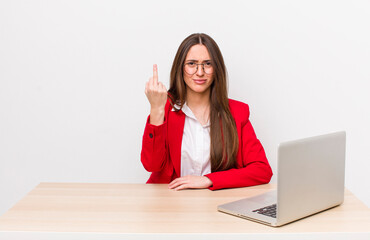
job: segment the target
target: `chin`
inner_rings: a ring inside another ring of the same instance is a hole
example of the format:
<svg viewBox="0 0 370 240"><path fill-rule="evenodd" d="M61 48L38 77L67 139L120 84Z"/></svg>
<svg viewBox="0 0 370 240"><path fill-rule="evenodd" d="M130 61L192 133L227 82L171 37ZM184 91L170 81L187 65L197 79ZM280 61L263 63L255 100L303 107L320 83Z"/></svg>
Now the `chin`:
<svg viewBox="0 0 370 240"><path fill-rule="evenodd" d="M201 94L206 92L209 88L209 86L195 86L191 88L190 87L191 91L194 91L192 92L197 93Z"/></svg>

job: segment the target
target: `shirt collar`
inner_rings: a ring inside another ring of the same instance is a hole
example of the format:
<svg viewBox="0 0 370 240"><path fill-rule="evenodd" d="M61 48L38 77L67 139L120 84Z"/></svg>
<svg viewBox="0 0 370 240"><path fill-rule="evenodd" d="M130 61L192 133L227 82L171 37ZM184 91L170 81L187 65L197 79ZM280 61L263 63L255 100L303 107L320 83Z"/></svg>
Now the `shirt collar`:
<svg viewBox="0 0 370 240"><path fill-rule="evenodd" d="M182 109L181 109L184 114L188 117L193 119L199 122L196 118L194 114L191 110L187 105L186 102L185 102L182 107ZM177 111L178 110L180 109L180 106L176 104L175 104L173 109L171 110L174 111L175 111L175 107ZM201 125L204 127L208 127L210 126L210 122L208 119L208 121L205 125Z"/></svg>

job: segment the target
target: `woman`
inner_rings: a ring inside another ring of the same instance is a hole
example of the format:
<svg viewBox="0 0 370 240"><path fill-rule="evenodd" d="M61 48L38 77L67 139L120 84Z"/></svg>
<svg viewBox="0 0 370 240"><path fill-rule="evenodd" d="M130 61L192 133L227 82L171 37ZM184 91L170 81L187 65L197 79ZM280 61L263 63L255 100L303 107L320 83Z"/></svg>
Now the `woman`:
<svg viewBox="0 0 370 240"><path fill-rule="evenodd" d="M158 81L158 73L157 66L153 65L153 76L146 84L145 93L151 105L150 113L145 127L142 145L141 160L145 169L152 173L147 183L169 183L168 188L178 190L189 188L208 188L212 190L225 188L242 187L268 183L273 175L263 148L256 136L249 120L249 105L228 98L227 91L226 69L222 55L215 41L206 34L192 34L181 43L174 60L171 71L170 80L170 88L168 92L163 84Z"/></svg>

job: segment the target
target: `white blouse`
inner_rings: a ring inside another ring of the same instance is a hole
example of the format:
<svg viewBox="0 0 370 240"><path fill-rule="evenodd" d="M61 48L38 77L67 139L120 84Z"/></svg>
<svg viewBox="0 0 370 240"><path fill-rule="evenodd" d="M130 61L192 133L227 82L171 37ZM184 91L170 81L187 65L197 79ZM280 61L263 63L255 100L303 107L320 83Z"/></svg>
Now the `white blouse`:
<svg viewBox="0 0 370 240"><path fill-rule="evenodd" d="M182 110L185 115L185 122L182 141L181 152L181 176L191 175L202 176L211 173L210 156L210 125L209 121L206 125L202 126L200 122L196 118L192 111L185 103L182 108Z"/></svg>

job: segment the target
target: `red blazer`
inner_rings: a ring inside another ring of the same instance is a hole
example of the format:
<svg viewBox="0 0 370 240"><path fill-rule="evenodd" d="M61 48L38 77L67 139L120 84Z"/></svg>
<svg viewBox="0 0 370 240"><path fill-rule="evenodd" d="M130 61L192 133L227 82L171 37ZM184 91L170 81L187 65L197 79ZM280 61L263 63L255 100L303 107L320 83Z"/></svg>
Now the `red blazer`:
<svg viewBox="0 0 370 240"><path fill-rule="evenodd" d="M244 187L268 183L272 175L272 171L267 159L263 148L260 142L257 138L249 119L249 108L247 104L237 101L229 99L229 104L231 113L234 118L239 138L239 149L237 155L237 167L229 170L209 173L206 176L214 183L209 189L213 190L227 188ZM180 177L181 148L183 132L185 121L185 114L181 111L172 111L172 107L168 100L165 109L165 119L163 124L158 126L151 125L149 122L149 116L145 127L142 144L141 161L145 169L152 173L147 183L169 183L176 178Z"/></svg>

